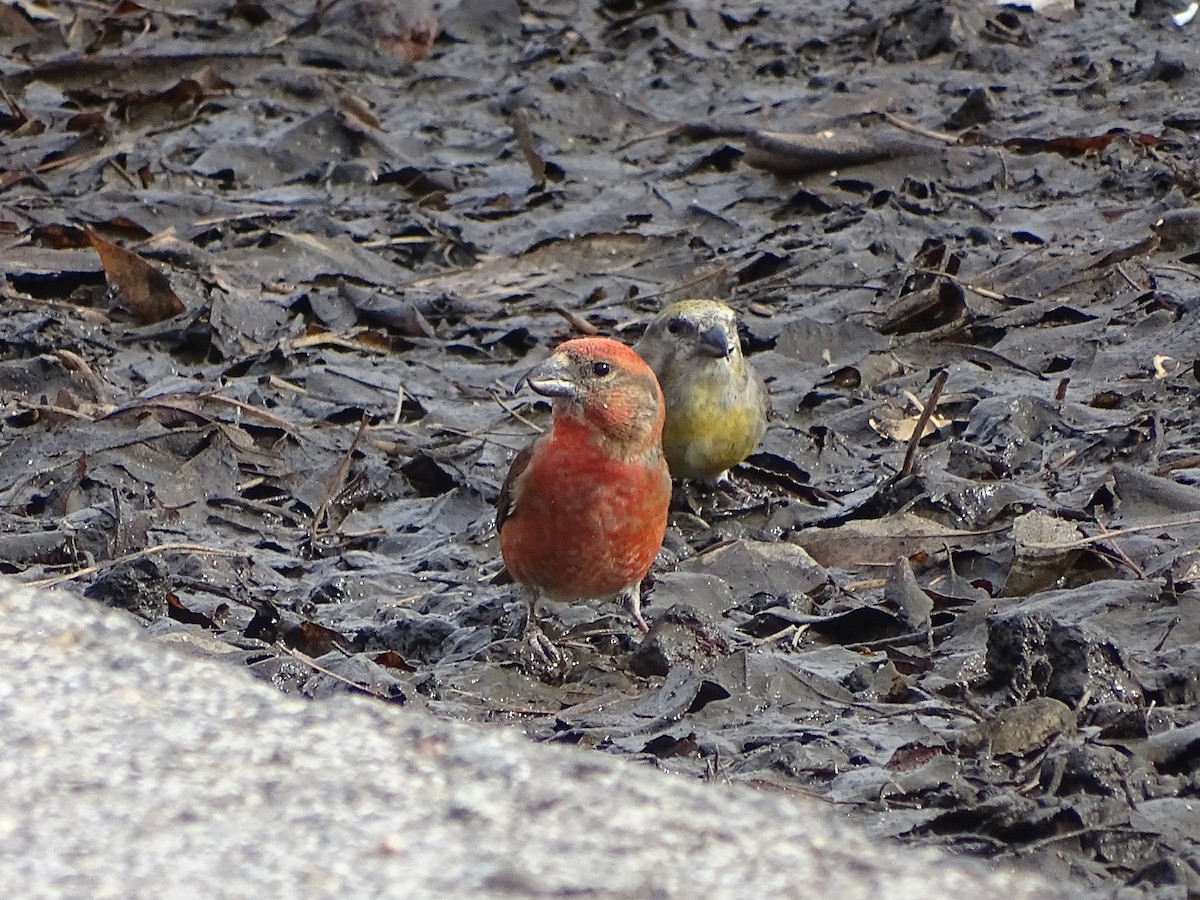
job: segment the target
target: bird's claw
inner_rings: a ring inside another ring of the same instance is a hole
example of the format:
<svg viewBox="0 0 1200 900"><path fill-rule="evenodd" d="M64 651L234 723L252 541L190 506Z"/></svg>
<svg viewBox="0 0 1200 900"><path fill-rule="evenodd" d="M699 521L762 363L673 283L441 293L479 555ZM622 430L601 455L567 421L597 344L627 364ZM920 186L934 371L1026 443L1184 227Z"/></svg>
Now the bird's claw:
<svg viewBox="0 0 1200 900"><path fill-rule="evenodd" d="M620 593L619 599L623 606L628 610L640 632L644 634L648 633L649 627L644 618L641 611L641 604L640 581Z"/></svg>
<svg viewBox="0 0 1200 900"><path fill-rule="evenodd" d="M735 481L730 475L728 469L718 475L714 480L713 487L720 492L728 496L738 499L744 499L752 494L747 488Z"/></svg>
<svg viewBox="0 0 1200 900"><path fill-rule="evenodd" d="M527 623L523 634L521 652L522 667L525 672L545 681L561 681L568 668L568 661L563 651L551 640L531 617Z"/></svg>

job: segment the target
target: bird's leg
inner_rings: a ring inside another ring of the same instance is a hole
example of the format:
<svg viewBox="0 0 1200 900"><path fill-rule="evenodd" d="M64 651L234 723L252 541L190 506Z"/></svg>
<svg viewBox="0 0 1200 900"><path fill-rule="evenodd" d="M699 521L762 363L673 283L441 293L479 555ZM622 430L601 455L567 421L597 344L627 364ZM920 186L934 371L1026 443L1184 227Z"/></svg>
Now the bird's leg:
<svg viewBox="0 0 1200 900"><path fill-rule="evenodd" d="M527 634L531 628L536 628L540 629L537 623L537 605L539 598L539 594L536 589L530 588L528 592L529 598L526 607L526 612L522 627L522 633Z"/></svg>
<svg viewBox="0 0 1200 900"><path fill-rule="evenodd" d="M563 667L564 662L563 655L541 628L537 618L537 604L541 594L536 588L530 588L527 613L523 629L523 641L532 655L537 668L555 671Z"/></svg>
<svg viewBox="0 0 1200 900"><path fill-rule="evenodd" d="M622 604L632 615L639 630L644 634L648 632L649 628L641 612L641 587L639 581L622 590L618 596Z"/></svg>
<svg viewBox="0 0 1200 900"><path fill-rule="evenodd" d="M712 480L711 484L714 489L728 496L734 497L739 499L748 496L750 492L741 485L734 481L728 469L721 472Z"/></svg>

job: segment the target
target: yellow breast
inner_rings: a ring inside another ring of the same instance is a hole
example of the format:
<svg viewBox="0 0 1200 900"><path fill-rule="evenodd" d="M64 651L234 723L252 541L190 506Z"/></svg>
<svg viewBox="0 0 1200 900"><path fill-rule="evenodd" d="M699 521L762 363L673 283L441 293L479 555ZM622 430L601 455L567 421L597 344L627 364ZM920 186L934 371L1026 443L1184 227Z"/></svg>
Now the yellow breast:
<svg viewBox="0 0 1200 900"><path fill-rule="evenodd" d="M753 452L765 432L765 415L760 394L744 369L738 378L727 361L721 360L693 371L685 381L667 379L666 399L667 413L663 436L663 450L674 477L710 481L721 473L740 462Z"/></svg>

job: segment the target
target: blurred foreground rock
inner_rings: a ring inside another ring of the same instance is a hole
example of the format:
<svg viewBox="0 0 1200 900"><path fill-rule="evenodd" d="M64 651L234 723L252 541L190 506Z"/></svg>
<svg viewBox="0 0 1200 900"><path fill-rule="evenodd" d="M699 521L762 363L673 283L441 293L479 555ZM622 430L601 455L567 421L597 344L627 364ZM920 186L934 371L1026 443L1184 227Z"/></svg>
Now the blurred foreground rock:
<svg viewBox="0 0 1200 900"><path fill-rule="evenodd" d="M866 840L833 821L828 807L796 798L702 784L580 750L533 745L514 734L441 722L382 702L343 696L323 703L286 698L240 669L193 658L143 640L129 618L62 593L38 593L0 582L0 778L7 799L0 811L0 870L23 897L324 896L748 896L905 897L956 896L1022 898L1072 896L1023 875L986 869L978 863Z"/></svg>

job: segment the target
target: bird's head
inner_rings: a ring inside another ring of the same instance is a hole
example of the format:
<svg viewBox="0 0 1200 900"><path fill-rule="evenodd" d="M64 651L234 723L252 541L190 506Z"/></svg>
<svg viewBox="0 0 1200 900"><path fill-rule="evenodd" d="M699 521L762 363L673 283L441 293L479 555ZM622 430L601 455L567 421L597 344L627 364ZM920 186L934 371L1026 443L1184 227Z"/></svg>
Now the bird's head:
<svg viewBox="0 0 1200 900"><path fill-rule="evenodd" d="M572 423L595 429L601 437L631 452L638 452L659 442L665 413L663 397L656 377L644 360L631 348L616 340L600 337L588 337L568 341L558 346L552 355L529 372L525 378L532 390L553 400L555 427Z"/></svg>
<svg viewBox="0 0 1200 900"><path fill-rule="evenodd" d="M735 312L720 301L697 299L681 301L670 305L651 321L638 347L650 364L660 373L669 361L682 362L693 358L702 363L708 360L728 360L733 365L739 365L742 355Z"/></svg>

